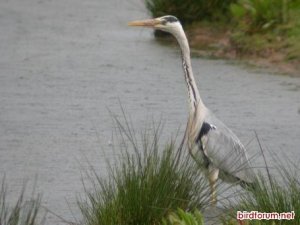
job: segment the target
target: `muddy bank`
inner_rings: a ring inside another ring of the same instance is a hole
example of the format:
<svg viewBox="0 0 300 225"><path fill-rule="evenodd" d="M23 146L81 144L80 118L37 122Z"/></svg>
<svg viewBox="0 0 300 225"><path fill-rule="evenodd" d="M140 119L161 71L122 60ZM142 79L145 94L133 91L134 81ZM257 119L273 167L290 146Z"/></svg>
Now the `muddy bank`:
<svg viewBox="0 0 300 225"><path fill-rule="evenodd" d="M237 40L230 29L218 24L217 25L211 24L196 24L186 28L186 30L191 46L195 55L203 57L221 58L225 59L236 60L251 66L255 66L262 69L266 69L271 72L279 73L294 76L300 76L300 58L288 59L288 54L285 48L280 48L278 46L282 40L281 37L277 37L276 43L271 43L270 45L257 49L251 47L251 37L246 40ZM244 45L250 45L247 49L241 42L248 42Z"/></svg>

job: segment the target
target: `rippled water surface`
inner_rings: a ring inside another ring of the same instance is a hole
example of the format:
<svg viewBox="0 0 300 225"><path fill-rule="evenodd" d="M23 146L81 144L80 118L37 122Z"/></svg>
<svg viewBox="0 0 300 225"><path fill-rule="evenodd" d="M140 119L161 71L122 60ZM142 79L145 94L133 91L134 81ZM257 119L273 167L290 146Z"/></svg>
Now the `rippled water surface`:
<svg viewBox="0 0 300 225"><path fill-rule="evenodd" d="M87 167L87 161L105 174L104 152L108 157L112 154L110 148L113 125L109 110L121 116L120 101L132 119L137 129L144 129L147 121L165 121L163 141L176 134L179 127L181 135L187 118L187 95L180 63L179 49L162 45L153 39L152 31L145 29L127 27L127 21L149 17L141 0L122 1L118 0L107 1L101 0L63 0L59 1L47 0L1 0L0 5L0 144L0 170L1 176L5 173L11 192L19 190L25 179L30 181L37 180L37 192L43 192L43 204L53 211L68 218L72 218L68 204L76 212L75 199L83 190L81 179L82 168ZM192 62L197 82L204 102L221 119L234 130L244 143L251 141L256 130L264 146L276 153L280 153L294 159L299 159L300 133L300 79L277 75L266 74L231 64L225 61L194 58ZM49 224L58 224L58 219L49 214Z"/></svg>

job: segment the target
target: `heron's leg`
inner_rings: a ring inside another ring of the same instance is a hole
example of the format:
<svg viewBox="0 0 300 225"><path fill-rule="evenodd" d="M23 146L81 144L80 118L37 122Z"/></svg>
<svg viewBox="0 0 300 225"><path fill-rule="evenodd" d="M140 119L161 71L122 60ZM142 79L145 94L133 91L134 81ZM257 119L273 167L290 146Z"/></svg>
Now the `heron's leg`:
<svg viewBox="0 0 300 225"><path fill-rule="evenodd" d="M216 184L218 177L219 173L219 169L209 166L208 173L208 177L210 185L211 193L211 203L212 205L216 205L217 201Z"/></svg>

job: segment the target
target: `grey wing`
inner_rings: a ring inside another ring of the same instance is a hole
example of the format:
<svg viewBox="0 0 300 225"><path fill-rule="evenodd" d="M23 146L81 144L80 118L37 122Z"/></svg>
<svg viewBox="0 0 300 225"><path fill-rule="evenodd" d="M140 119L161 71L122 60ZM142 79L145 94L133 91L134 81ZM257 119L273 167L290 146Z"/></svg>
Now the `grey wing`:
<svg viewBox="0 0 300 225"><path fill-rule="evenodd" d="M251 184L254 180L254 173L246 154L246 150L235 134L220 121L216 119L213 121L208 121L211 127L207 133L201 137L201 143L204 153L208 158L214 166L220 170L220 177L225 180L233 182L237 180L241 180Z"/></svg>

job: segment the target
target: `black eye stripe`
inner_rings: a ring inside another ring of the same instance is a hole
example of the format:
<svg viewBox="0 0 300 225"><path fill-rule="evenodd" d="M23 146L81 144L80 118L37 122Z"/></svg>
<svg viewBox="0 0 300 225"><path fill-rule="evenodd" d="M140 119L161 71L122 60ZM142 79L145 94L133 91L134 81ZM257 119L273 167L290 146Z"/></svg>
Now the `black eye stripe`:
<svg viewBox="0 0 300 225"><path fill-rule="evenodd" d="M176 17L172 16L166 16L162 18L164 19L162 23L165 25L167 22L173 23L171 22L178 22L178 19Z"/></svg>

